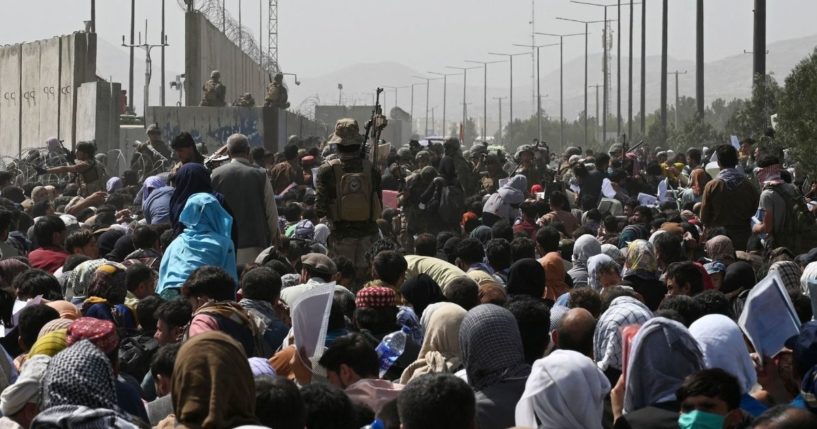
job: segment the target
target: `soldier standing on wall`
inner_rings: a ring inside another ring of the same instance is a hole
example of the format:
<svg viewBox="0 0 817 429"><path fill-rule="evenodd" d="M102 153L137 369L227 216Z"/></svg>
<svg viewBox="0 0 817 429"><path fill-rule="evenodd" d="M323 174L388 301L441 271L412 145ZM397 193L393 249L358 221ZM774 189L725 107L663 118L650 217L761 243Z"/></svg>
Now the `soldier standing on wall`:
<svg viewBox="0 0 817 429"><path fill-rule="evenodd" d="M380 173L369 160L361 157L361 146L364 142L364 137L360 135L358 121L349 118L337 120L335 131L328 142L337 146L339 158L323 163L317 172L316 205L317 216L329 218L331 231L329 245L336 255L342 255L352 260L360 278L366 278L365 273L369 266L364 255L378 238L378 230L376 220L380 217L382 209L382 193Z"/></svg>
<svg viewBox="0 0 817 429"><path fill-rule="evenodd" d="M265 103L264 107L276 107L281 109L285 109L289 108L290 104L288 101L288 91L283 84L283 73L276 73L273 81L268 84L266 90Z"/></svg>
<svg viewBox="0 0 817 429"><path fill-rule="evenodd" d="M220 72L216 70L211 72L210 78L203 86L203 97L200 103L200 106L222 107L226 105L226 88L220 81Z"/></svg>

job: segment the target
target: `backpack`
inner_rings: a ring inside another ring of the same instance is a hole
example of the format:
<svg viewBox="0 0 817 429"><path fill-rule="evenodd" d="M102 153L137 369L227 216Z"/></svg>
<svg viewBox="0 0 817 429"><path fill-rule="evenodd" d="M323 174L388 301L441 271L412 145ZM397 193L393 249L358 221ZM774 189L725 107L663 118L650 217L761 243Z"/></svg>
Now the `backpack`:
<svg viewBox="0 0 817 429"><path fill-rule="evenodd" d="M464 198L464 190L458 185L447 185L443 184L440 193L438 213L442 221L446 224L459 224L463 214L466 210Z"/></svg>
<svg viewBox="0 0 817 429"><path fill-rule="evenodd" d="M363 172L343 172L341 160L334 160L329 162L334 171L336 184L336 198L332 212L332 220L336 221L359 222L374 219L380 215L380 210L375 208L380 204L374 197L374 193L372 188L371 165L367 160L363 160Z"/></svg>
<svg viewBox="0 0 817 429"><path fill-rule="evenodd" d="M130 375L138 380L142 380L150 368L151 359L159 346L158 342L151 336L140 335L141 336L129 337L122 340L118 353L119 363L122 372Z"/></svg>
<svg viewBox="0 0 817 429"><path fill-rule="evenodd" d="M817 220L814 215L810 212L803 197L798 193L792 194L778 186L767 186L765 189L771 190L785 201L786 205L786 217L781 231L775 231L773 239L773 248L786 247L795 254L800 254L805 253L817 246Z"/></svg>

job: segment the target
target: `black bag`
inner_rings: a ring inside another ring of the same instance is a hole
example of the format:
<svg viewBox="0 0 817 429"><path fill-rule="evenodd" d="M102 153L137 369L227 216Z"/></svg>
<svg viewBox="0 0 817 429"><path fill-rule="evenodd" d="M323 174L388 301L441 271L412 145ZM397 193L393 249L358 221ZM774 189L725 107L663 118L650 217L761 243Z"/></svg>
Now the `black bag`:
<svg viewBox="0 0 817 429"><path fill-rule="evenodd" d="M122 340L118 353L120 370L124 373L128 374L141 381L150 369L150 365L153 355L159 347L158 343L152 336L140 335L141 336L128 337Z"/></svg>
<svg viewBox="0 0 817 429"><path fill-rule="evenodd" d="M463 214L466 210L464 193L462 187L458 185L443 185L440 194L438 214L443 222L448 225L455 224L459 224Z"/></svg>

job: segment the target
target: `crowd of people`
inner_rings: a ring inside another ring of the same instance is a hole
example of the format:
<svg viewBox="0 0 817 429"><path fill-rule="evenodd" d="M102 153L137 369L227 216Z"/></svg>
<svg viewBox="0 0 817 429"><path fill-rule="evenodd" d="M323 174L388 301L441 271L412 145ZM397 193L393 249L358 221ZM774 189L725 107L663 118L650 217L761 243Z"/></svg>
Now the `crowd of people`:
<svg viewBox="0 0 817 429"><path fill-rule="evenodd" d="M684 153L614 144L599 153L572 147L554 155L545 144L523 145L513 153L479 142L466 149L453 137L441 143L412 141L373 163L356 120L342 118L326 141L315 147L293 136L278 154L251 145L246 135L232 134L214 158L206 158L190 133L181 133L165 144L157 127L148 127L149 138L136 155L173 162L136 162L119 176L108 178L91 142L77 144L70 163L50 162L38 165L36 181L0 170L0 412L0 428L229 428L320 429L679 428L817 428L817 303L817 240L813 240L812 189L784 166L783 155L750 140L708 148L691 148Z"/></svg>

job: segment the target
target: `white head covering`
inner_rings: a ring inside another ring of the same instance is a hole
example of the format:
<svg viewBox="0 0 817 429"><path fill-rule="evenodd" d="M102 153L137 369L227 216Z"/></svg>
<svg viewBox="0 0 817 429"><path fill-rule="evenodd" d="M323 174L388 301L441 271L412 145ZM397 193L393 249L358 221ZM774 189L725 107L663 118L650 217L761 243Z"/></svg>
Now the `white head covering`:
<svg viewBox="0 0 817 429"><path fill-rule="evenodd" d="M330 230L328 226L324 224L320 223L315 225L314 230L314 241L325 246L327 245L327 241L330 234Z"/></svg>
<svg viewBox="0 0 817 429"><path fill-rule="evenodd" d="M594 356L599 368L604 371L611 367L618 370L622 370L622 341L621 330L625 327L631 325L642 325L652 317L651 311L641 302L634 298L627 296L621 296L613 300L608 308L600 317L594 333L593 344Z"/></svg>
<svg viewBox="0 0 817 429"><path fill-rule="evenodd" d="M10 416L16 414L28 403L38 403L40 398L40 384L45 372L51 357L46 355L35 355L28 359L22 366L20 375L15 383L7 387L0 395L0 408L4 416Z"/></svg>
<svg viewBox="0 0 817 429"><path fill-rule="evenodd" d="M590 359L578 352L566 350L556 350L547 357L537 360L533 365L531 373L527 380L525 390L516 407L515 418L516 425L522 427L537 427L541 429L581 428L593 429L602 427L603 399L610 390L609 381Z"/></svg>
<svg viewBox="0 0 817 429"><path fill-rule="evenodd" d="M601 249L601 253L602 253L608 256L621 266L623 267L625 260L625 256L623 252L619 248L612 244L602 244Z"/></svg>
<svg viewBox="0 0 817 429"><path fill-rule="evenodd" d="M723 315L717 314L709 314L692 323L689 329L690 333L698 343L703 355L706 368L720 368L737 377L740 384L742 393L748 393L757 382L756 373L741 331L737 324L731 319Z"/></svg>
<svg viewBox="0 0 817 429"><path fill-rule="evenodd" d="M626 385L624 399L624 414L655 404L675 400L675 393L687 376L704 368L703 357L696 341L682 324L662 317L657 317L646 321L634 338L627 368Z"/></svg>

